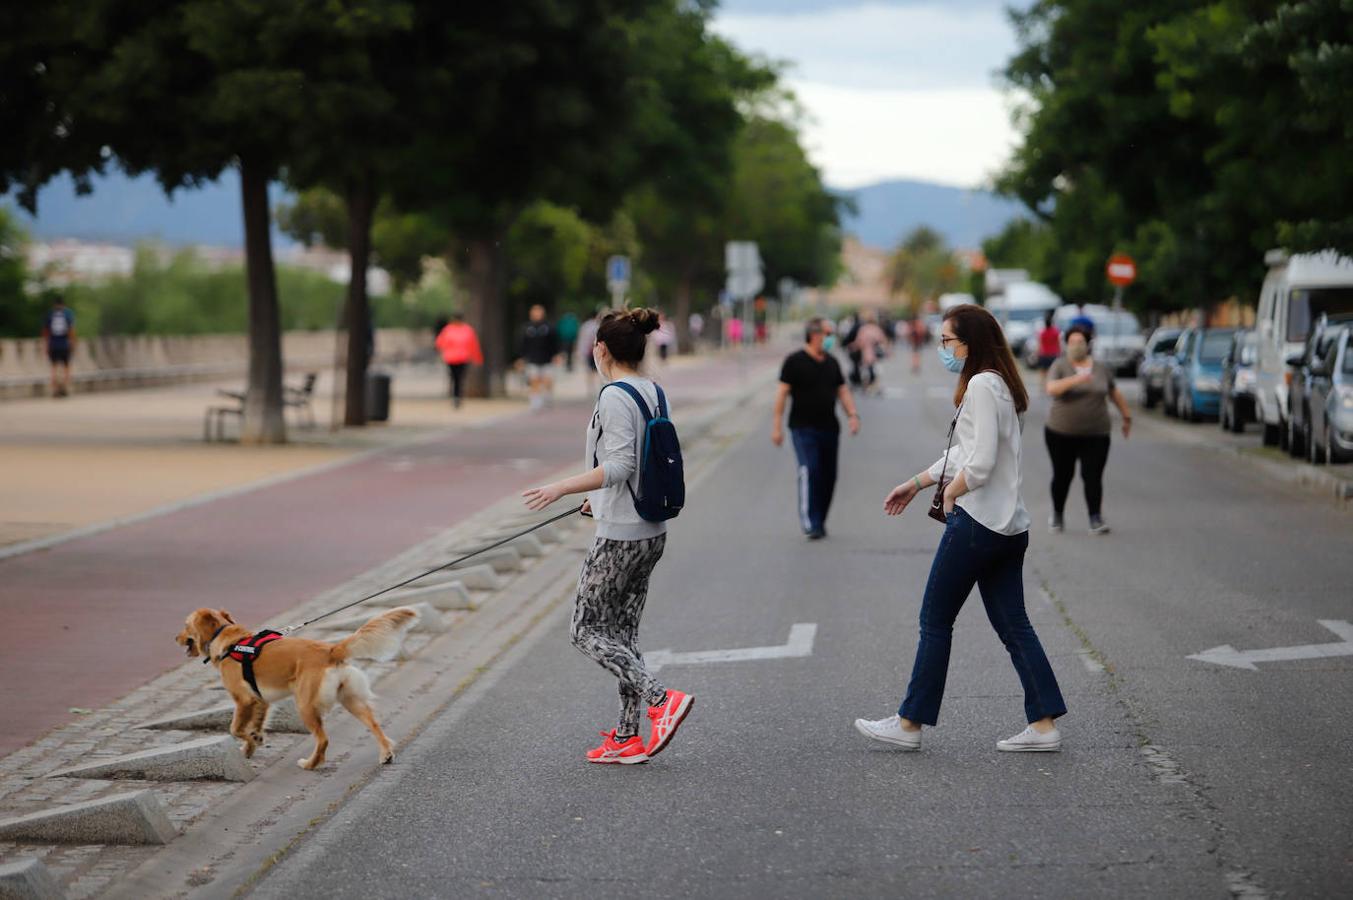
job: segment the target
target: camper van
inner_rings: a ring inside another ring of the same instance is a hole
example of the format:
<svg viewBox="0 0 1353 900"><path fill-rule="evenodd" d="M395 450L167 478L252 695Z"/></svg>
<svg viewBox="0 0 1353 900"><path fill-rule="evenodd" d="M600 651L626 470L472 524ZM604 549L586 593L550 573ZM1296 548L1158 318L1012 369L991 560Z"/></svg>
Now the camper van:
<svg viewBox="0 0 1353 900"><path fill-rule="evenodd" d="M1008 344L1017 358L1023 353L1027 341L1036 335L1047 313L1055 311L1062 305L1062 299L1044 284L1027 281L1007 285L1000 296L987 298L987 308L1002 325Z"/></svg>
<svg viewBox="0 0 1353 900"><path fill-rule="evenodd" d="M1257 317L1256 416L1263 426L1263 440L1266 445L1277 445L1287 432L1288 390L1294 375L1288 360L1302 352L1311 326L1323 314L1332 316L1353 312L1353 260L1330 251L1313 254L1288 256L1284 251L1276 250L1265 255L1269 271L1261 290Z"/></svg>

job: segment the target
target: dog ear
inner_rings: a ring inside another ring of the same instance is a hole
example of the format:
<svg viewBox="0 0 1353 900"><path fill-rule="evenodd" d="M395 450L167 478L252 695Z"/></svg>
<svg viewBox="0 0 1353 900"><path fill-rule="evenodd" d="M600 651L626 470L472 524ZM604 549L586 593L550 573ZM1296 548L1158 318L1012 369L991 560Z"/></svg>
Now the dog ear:
<svg viewBox="0 0 1353 900"><path fill-rule="evenodd" d="M229 613L223 609L217 611L219 616L228 624L236 624L235 621Z"/></svg>

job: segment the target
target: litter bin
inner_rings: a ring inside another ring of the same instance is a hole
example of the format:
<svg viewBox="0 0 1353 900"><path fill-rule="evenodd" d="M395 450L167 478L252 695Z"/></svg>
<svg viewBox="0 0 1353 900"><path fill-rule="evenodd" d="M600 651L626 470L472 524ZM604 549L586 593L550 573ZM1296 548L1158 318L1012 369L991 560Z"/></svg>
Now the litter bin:
<svg viewBox="0 0 1353 900"><path fill-rule="evenodd" d="M390 411L391 377L388 373L372 371L367 374L366 409L368 421L377 421L384 422L389 420Z"/></svg>

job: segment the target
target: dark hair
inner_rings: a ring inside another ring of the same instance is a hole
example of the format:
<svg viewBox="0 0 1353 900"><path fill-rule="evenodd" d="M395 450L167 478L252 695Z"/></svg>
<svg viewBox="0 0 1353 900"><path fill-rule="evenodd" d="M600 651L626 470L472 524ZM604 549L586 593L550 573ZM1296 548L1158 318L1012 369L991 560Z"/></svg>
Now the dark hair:
<svg viewBox="0 0 1353 900"><path fill-rule="evenodd" d="M1050 327L1053 325L1055 316L1055 310L1048 310L1045 314L1045 326Z"/></svg>
<svg viewBox="0 0 1353 900"><path fill-rule="evenodd" d="M805 323L805 332L804 339L806 344L815 335L823 333L825 330L824 326L825 322L824 318L820 316L815 316L808 319Z"/></svg>
<svg viewBox="0 0 1353 900"><path fill-rule="evenodd" d="M646 347L646 336L659 327L659 313L655 310L646 308L611 310L603 315L597 330L596 341L605 344L612 357L618 362L635 366L643 360Z"/></svg>
<svg viewBox="0 0 1353 900"><path fill-rule="evenodd" d="M1085 339L1088 346L1093 342L1093 331L1084 325L1074 325L1068 328L1063 337L1064 344L1074 334L1081 334Z"/></svg>
<svg viewBox="0 0 1353 900"><path fill-rule="evenodd" d="M1028 395L1007 342L998 322L988 310L973 304L961 304L944 312L943 320L951 322L954 335L967 346L968 352L954 397L955 406L961 404L971 377L985 371L993 371L1003 379L1012 395L1017 412L1024 413L1028 406Z"/></svg>

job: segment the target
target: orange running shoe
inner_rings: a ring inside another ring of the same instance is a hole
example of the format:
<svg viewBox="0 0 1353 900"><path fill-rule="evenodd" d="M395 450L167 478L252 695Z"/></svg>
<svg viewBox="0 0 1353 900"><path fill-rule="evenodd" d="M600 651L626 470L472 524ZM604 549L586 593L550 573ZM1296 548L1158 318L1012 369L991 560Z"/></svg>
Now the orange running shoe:
<svg viewBox="0 0 1353 900"><path fill-rule="evenodd" d="M587 761L594 763L634 764L647 762L649 758L643 742L638 735L633 735L622 742L617 742L615 729L600 733L605 739L601 745L587 752Z"/></svg>
<svg viewBox="0 0 1353 900"><path fill-rule="evenodd" d="M663 702L649 708L648 713L651 724L651 734L646 755L651 758L663 750L692 708L694 700L692 696L676 690L668 690Z"/></svg>

